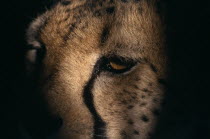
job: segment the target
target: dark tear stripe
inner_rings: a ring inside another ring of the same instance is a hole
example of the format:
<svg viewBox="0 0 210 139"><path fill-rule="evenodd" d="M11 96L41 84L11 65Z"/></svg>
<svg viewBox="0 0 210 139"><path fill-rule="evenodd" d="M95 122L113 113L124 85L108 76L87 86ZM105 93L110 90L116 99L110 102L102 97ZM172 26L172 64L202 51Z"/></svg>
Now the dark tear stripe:
<svg viewBox="0 0 210 139"><path fill-rule="evenodd" d="M92 114L93 115L94 125L94 131L93 138L96 139L102 139L106 138L105 136L106 132L105 130L106 124L101 118L97 111L96 110L94 104L94 100L92 92L92 90L94 83L95 80L100 73L100 65L104 64L104 58L100 58L102 59L99 59L94 67L92 75L90 79L87 83L85 87L84 88L83 96L84 102L87 106L87 107Z"/></svg>

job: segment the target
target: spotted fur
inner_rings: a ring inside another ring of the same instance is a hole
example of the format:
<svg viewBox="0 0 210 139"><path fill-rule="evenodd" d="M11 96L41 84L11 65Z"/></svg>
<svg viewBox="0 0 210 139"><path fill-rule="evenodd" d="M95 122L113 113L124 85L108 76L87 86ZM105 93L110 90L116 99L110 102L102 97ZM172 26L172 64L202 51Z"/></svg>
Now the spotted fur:
<svg viewBox="0 0 210 139"><path fill-rule="evenodd" d="M41 67L39 79L39 87L48 104L51 114L58 116L62 119L63 123L58 132L57 137L62 139L79 138L103 138L116 139L127 138L146 139L150 137L154 130L156 121L160 111L165 88L164 82L167 76L167 61L164 32L164 26L157 11L155 0L69 0L58 2L53 8L49 10L32 22L27 32L28 42L35 50L45 48L45 54L41 60ZM103 70L104 59L111 56L116 56L137 61L137 64L127 72L122 74L116 74ZM36 61L36 51L33 50L33 54L29 51L27 59L32 62Z"/></svg>

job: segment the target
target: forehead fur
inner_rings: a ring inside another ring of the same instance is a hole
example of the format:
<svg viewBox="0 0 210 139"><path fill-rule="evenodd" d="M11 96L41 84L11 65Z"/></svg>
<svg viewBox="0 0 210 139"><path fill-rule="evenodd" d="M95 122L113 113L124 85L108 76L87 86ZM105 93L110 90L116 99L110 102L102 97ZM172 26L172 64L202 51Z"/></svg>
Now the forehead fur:
<svg viewBox="0 0 210 139"><path fill-rule="evenodd" d="M146 59L156 66L160 71L165 68L164 67L166 59L163 58L165 54L163 29L162 24L155 8L155 0L105 0L83 0L81 1L74 0L70 1L62 1L57 4L53 10L48 11L42 16L37 19L31 26L28 32L33 32L28 34L29 38L29 43L40 42L35 40L38 38L46 45L49 53L58 53L65 49L72 49L85 52L85 53L97 50L103 55L112 54L135 59Z"/></svg>

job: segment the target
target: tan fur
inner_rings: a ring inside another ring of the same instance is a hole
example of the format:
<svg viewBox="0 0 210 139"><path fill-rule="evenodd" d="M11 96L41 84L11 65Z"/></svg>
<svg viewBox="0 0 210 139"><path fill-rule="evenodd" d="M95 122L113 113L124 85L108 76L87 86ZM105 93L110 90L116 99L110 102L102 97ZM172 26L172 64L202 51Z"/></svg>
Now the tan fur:
<svg viewBox="0 0 210 139"><path fill-rule="evenodd" d="M102 72L95 80L92 91L95 107L97 111L106 124L106 136L111 139L130 138L138 138L145 139L149 137L155 127L157 117L151 112L156 109L160 109L160 105L164 92L164 86L159 83L157 79L165 79L167 70L167 59L165 51L164 36L164 28L155 7L155 1L148 2L145 0L138 2L133 1L125 3L115 0L114 3L109 3L109 0L103 3L102 7L98 6L100 1L95 2L96 6L92 8L86 3L92 3L84 0L72 0L71 4L66 6L59 4L49 11L45 12L45 17L48 17L46 24L39 32L40 39L46 47L46 55L43 60L42 72L40 76L40 83L43 95L46 99L52 114L62 117L63 124L59 132L59 138L66 139L87 138L91 138L93 133L93 119L92 115L84 103L83 96L84 87L90 79L95 64L100 57L112 54L141 61L127 73L118 75L113 75L108 72ZM101 36L102 32L105 27L109 27L109 33L106 41L101 44ZM114 13L110 14L106 13L107 7L115 7ZM101 9L101 16L94 16L94 12ZM145 115L149 119L146 123L140 119ZM157 69L157 74L152 70L150 64L154 65ZM128 109L129 106L133 108Z"/></svg>

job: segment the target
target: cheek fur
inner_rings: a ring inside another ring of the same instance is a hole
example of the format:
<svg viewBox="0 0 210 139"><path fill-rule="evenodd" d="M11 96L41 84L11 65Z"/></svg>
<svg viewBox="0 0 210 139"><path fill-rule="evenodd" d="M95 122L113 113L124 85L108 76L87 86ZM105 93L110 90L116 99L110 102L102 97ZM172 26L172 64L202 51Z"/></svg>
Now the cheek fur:
<svg viewBox="0 0 210 139"><path fill-rule="evenodd" d="M123 77L116 76L108 77L103 74L97 78L93 89L94 101L96 108L98 112L109 128L107 130L108 136L115 138L118 134L120 137L122 132L128 136L132 136L134 135L137 137L145 138L152 134L154 129L152 128L155 124L158 117L154 111L158 112L161 109L160 104L162 100L164 94L164 90L162 87L158 88L157 76L149 66L145 65L143 66L132 73Z"/></svg>

